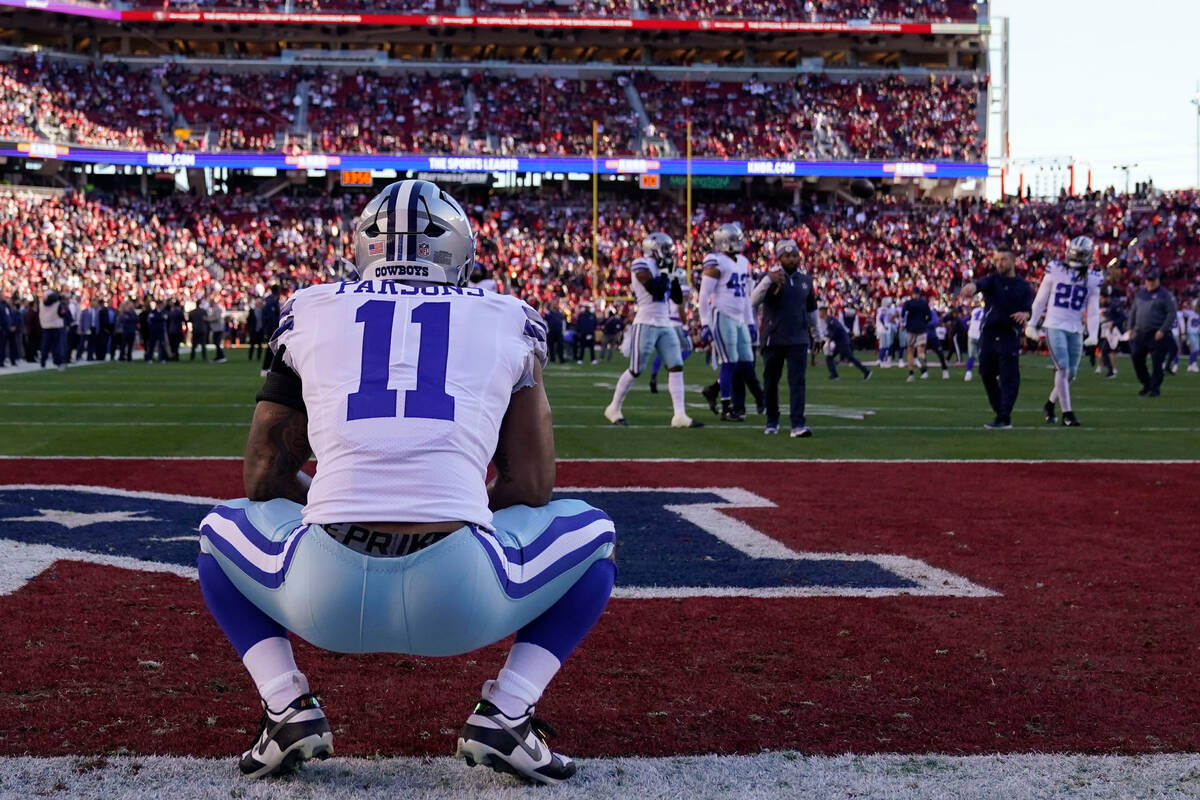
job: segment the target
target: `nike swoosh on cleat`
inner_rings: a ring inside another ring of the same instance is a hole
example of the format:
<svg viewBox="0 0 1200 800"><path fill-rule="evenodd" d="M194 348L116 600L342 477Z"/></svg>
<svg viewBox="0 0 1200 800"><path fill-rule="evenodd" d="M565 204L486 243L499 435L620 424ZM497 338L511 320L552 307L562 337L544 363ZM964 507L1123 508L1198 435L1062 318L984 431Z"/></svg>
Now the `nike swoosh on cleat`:
<svg viewBox="0 0 1200 800"><path fill-rule="evenodd" d="M542 757L541 745L535 736L534 747L531 748L527 743L524 738L519 736L514 729L501 719L493 717L493 720L498 724L515 739L523 750L533 759L536 764Z"/></svg>
<svg viewBox="0 0 1200 800"><path fill-rule="evenodd" d="M267 731L267 736L263 739L258 748L258 755L263 755L268 743L273 740L275 736L284 725L288 723L290 719L300 712L299 710L292 710L288 715L283 718Z"/></svg>

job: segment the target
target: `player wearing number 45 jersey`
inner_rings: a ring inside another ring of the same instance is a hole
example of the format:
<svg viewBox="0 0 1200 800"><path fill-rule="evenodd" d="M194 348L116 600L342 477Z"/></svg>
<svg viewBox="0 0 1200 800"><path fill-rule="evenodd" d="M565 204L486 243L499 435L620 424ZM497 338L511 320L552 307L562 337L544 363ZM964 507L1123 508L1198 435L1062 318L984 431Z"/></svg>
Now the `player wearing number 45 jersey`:
<svg viewBox="0 0 1200 800"><path fill-rule="evenodd" d="M1055 261L1048 266L1034 301L1030 321L1025 334L1035 341L1038 337L1038 328L1043 319L1047 343L1055 369L1054 386L1044 407L1046 423L1056 423L1056 403L1062 403L1062 425L1070 427L1080 425L1073 411L1069 385L1077 375L1083 347L1097 345L1100 320L1099 299L1103 278L1099 272L1090 269L1094 258L1094 246L1090 237L1078 236L1068 244L1064 263ZM1083 334L1086 319L1087 339Z"/></svg>
<svg viewBox="0 0 1200 800"><path fill-rule="evenodd" d="M470 652L516 633L516 641L496 679L487 682L458 739L458 757L539 783L557 783L575 773L571 760L549 749L549 728L533 716L534 706L562 663L599 618L614 585L614 526L604 513L577 500L550 500L555 468L550 411L542 383L547 331L538 314L518 299L466 286L474 255L474 234L459 204L431 182L402 180L369 202L354 231L357 280L304 288L285 306L271 345L276 356L254 412L242 471L247 497L218 505L200 524L199 583L208 607L240 656L263 700L262 726L239 766L250 777L282 774L333 752L331 727L292 655L289 633L328 650L446 656ZM319 464L311 483L298 469L312 454ZM497 477L484 484L490 461Z"/></svg>

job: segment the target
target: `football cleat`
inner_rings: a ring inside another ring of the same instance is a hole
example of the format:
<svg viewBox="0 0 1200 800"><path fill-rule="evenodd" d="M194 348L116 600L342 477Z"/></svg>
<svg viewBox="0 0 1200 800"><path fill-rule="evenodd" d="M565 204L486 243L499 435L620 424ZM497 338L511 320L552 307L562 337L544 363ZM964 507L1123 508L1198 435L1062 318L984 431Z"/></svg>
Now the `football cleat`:
<svg viewBox="0 0 1200 800"><path fill-rule="evenodd" d="M764 429L764 435L777 435L779 432L779 424L767 424Z"/></svg>
<svg viewBox="0 0 1200 800"><path fill-rule="evenodd" d="M989 430L1005 430L1012 429L1012 423L1007 421L997 419L992 422L985 423L983 427Z"/></svg>
<svg viewBox="0 0 1200 800"><path fill-rule="evenodd" d="M575 774L576 766L569 758L552 752L547 740L556 734L545 722L532 716L533 707L529 707L525 715L515 718L508 717L489 701L480 699L468 719L457 742L456 757L463 760L470 766L484 765L498 772L511 774L527 781L550 785L560 783Z"/></svg>
<svg viewBox="0 0 1200 800"><path fill-rule="evenodd" d="M870 380L872 376L872 371L868 370L864 372L863 379L866 380Z"/></svg>
<svg viewBox="0 0 1200 800"><path fill-rule="evenodd" d="M942 376L944 380L949 380L951 376L949 370L947 369L943 369L942 372Z"/></svg>
<svg viewBox="0 0 1200 800"><path fill-rule="evenodd" d="M813 436L812 430L806 426L802 426L798 428L793 428L790 432L790 438L809 438Z"/></svg>
<svg viewBox="0 0 1200 800"><path fill-rule="evenodd" d="M1200 364L1192 363L1187 367L1186 371L1190 373L1195 373L1200 372Z"/></svg>
<svg viewBox="0 0 1200 800"><path fill-rule="evenodd" d="M652 375L649 380L649 391L653 394L657 394L658 391L657 380L656 376Z"/></svg>
<svg viewBox="0 0 1200 800"><path fill-rule="evenodd" d="M971 382L973 379L973 372L970 370L966 370L964 377L964 382Z"/></svg>
<svg viewBox="0 0 1200 800"><path fill-rule="evenodd" d="M687 414L675 414L672 418L671 423L671 427L676 428L697 428L704 427L703 423L690 418Z"/></svg>
<svg viewBox="0 0 1200 800"><path fill-rule="evenodd" d="M722 411L720 415L721 421L734 422L745 422L745 416L732 411Z"/></svg>
<svg viewBox="0 0 1200 800"><path fill-rule="evenodd" d="M914 382L916 379L914 375L910 373L907 377L906 382Z"/></svg>
<svg viewBox="0 0 1200 800"><path fill-rule="evenodd" d="M835 381L840 380L840 376L835 374L832 374L828 376L830 381Z"/></svg>
<svg viewBox="0 0 1200 800"><path fill-rule="evenodd" d="M923 380L927 380L929 376L928 371L926 370L922 370L920 374L920 379Z"/></svg>
<svg viewBox="0 0 1200 800"><path fill-rule="evenodd" d="M720 413L717 407L717 402L719 398L719 387L715 384L704 387L701 392L711 411L715 414Z"/></svg>
<svg viewBox="0 0 1200 800"><path fill-rule="evenodd" d="M305 694L294 700L280 712L273 711L263 704L264 711L258 734L249 750L244 753L239 764L240 772L251 778L286 775L298 769L303 762L314 758L325 759L333 755L332 735L329 724L314 694Z"/></svg>
<svg viewBox="0 0 1200 800"><path fill-rule="evenodd" d="M620 411L615 405L611 404L604 409L604 415L613 425L627 425L627 423Z"/></svg>
<svg viewBox="0 0 1200 800"><path fill-rule="evenodd" d="M1069 411L1064 411L1062 415L1062 425L1066 427L1077 427L1082 425L1076 418L1073 412Z"/></svg>
<svg viewBox="0 0 1200 800"><path fill-rule="evenodd" d="M1119 372L1115 369L1108 374L1104 376L1104 380L1111 380L1116 378Z"/></svg>
<svg viewBox="0 0 1200 800"><path fill-rule="evenodd" d="M1048 401L1043 406L1045 421L1048 424L1055 424L1058 422L1055 411L1055 403Z"/></svg>

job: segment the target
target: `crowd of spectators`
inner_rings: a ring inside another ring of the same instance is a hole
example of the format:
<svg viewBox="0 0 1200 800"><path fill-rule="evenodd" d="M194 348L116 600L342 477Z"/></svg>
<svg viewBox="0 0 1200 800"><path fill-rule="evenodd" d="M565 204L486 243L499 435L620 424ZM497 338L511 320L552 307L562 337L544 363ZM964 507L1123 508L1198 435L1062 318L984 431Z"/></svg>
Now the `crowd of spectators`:
<svg viewBox="0 0 1200 800"><path fill-rule="evenodd" d="M784 236L799 241L818 293L833 309L854 308L869 322L884 297L902 298L918 287L941 313L955 310L957 288L984 273L994 248L1013 247L1023 273L1035 278L1076 234L1094 238L1100 267L1112 270L1118 293L1151 265L1163 271L1164 284L1183 300L1200 293L1200 192L1124 196L1109 192L1052 201L919 203L883 198L855 205L833 200L803 206L739 200L698 203L692 222L695 262L709 249L712 230L726 221L742 222L748 238L747 256L757 269L770 263L770 244ZM352 215L358 205L342 196L259 199L248 194L199 199L184 194L151 201L130 193L105 198L75 193L57 197L0 195L0 293L27 305L53 290L84 306L205 301L238 317L278 283L289 291L342 274L342 258L351 256ZM593 285L591 209L585 196L546 193L463 195L480 236L477 251L480 272L540 309L553 302L570 316L589 303L600 313L627 307L631 264L646 233L663 229L683 245L686 235L680 208L666 199L608 199L601 202L596 281Z"/></svg>
<svg viewBox="0 0 1200 800"><path fill-rule="evenodd" d="M422 152L457 153L465 151L464 136L465 80L460 77L365 72L324 72L309 78L308 126L313 135L313 150L327 152Z"/></svg>
<svg viewBox="0 0 1200 800"><path fill-rule="evenodd" d="M661 80L645 75L599 79L499 76L479 71L461 75L301 69L245 73L186 69L176 63L149 73L109 63L99 67L47 59L24 58L0 65L0 135L112 146L162 148L164 128L183 125L192 131L182 146L192 149L309 152L590 155L594 120L599 154L660 156L686 152L687 124L692 123L692 154L702 158L980 160L986 148L977 123L981 87L975 79L945 76L833 79L823 74L802 75L789 82L696 82ZM168 126L151 86L158 83L176 113ZM643 126L628 93L636 89L650 123ZM305 119L296 120L307 100Z"/></svg>
<svg viewBox="0 0 1200 800"><path fill-rule="evenodd" d="M132 0L133 7L180 10L239 9L260 11L323 12L372 12L453 14L458 12L503 15L578 15L592 17L621 17L638 16L684 18L734 17L738 18L827 22L866 20L874 22L914 21L975 21L978 15L978 4L972 0L461 0L293 0L141 0Z"/></svg>
<svg viewBox="0 0 1200 800"><path fill-rule="evenodd" d="M151 73L132 69L120 63L91 64L57 59L47 59L38 54L0 62L0 138L46 139L116 147L158 148L162 146L163 112L150 87Z"/></svg>
<svg viewBox="0 0 1200 800"><path fill-rule="evenodd" d="M286 132L294 125L297 107L302 103L297 92L299 70L264 72L220 72L209 70L190 70L172 63L162 75L162 87L172 104L177 117L186 122L196 134L188 140L196 147L202 143L210 150L275 150L279 142L278 135ZM200 135L200 130L208 133L206 138Z"/></svg>
<svg viewBox="0 0 1200 800"><path fill-rule="evenodd" d="M497 77L477 73L471 78L475 100L471 110L470 139L476 151L502 154L531 153L553 155L590 155L592 148L592 121L598 122L598 152L608 155L637 153L637 119L623 87L629 82L625 77L603 80L587 80L556 77L523 78Z"/></svg>

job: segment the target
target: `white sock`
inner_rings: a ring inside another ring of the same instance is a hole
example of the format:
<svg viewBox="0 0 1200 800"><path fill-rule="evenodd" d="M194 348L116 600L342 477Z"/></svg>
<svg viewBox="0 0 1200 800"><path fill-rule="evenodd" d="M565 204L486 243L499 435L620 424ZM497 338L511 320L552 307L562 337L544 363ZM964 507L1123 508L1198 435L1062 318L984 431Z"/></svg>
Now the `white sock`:
<svg viewBox="0 0 1200 800"><path fill-rule="evenodd" d="M289 639L285 637L269 637L257 643L247 650L242 660L253 681L260 687L270 683L284 674L298 671Z"/></svg>
<svg viewBox="0 0 1200 800"><path fill-rule="evenodd" d="M264 684L257 685L259 692L270 710L278 714L286 708L294 700L310 691L306 677L300 671L296 670L284 674Z"/></svg>
<svg viewBox="0 0 1200 800"><path fill-rule="evenodd" d="M1055 384L1049 396L1048 401L1051 403L1058 403L1058 399L1057 376L1055 379Z"/></svg>
<svg viewBox="0 0 1200 800"><path fill-rule="evenodd" d="M636 379L628 370L624 370L619 378L613 395L612 404L618 411L622 408L623 401Z"/></svg>
<svg viewBox="0 0 1200 800"><path fill-rule="evenodd" d="M496 681L484 685L484 697L494 704L507 716L515 718L524 715L530 706L535 705L561 665L556 656L541 646L525 642L517 642L510 653L504 667L500 672Z"/></svg>
<svg viewBox="0 0 1200 800"><path fill-rule="evenodd" d="M243 658L243 663L257 687L260 695L266 702L269 708L277 711L283 709L294 699L310 691L306 677L297 669L289 639L282 637L271 637L258 642L247 651Z"/></svg>
<svg viewBox="0 0 1200 800"><path fill-rule="evenodd" d="M1064 412L1071 412L1072 406L1070 397L1068 373L1064 370L1056 370L1055 375L1055 390L1061 403Z"/></svg>
<svg viewBox="0 0 1200 800"><path fill-rule="evenodd" d="M683 372L669 372L668 377L669 391L671 398L674 412L677 416L686 414L685 403L685 388Z"/></svg>

